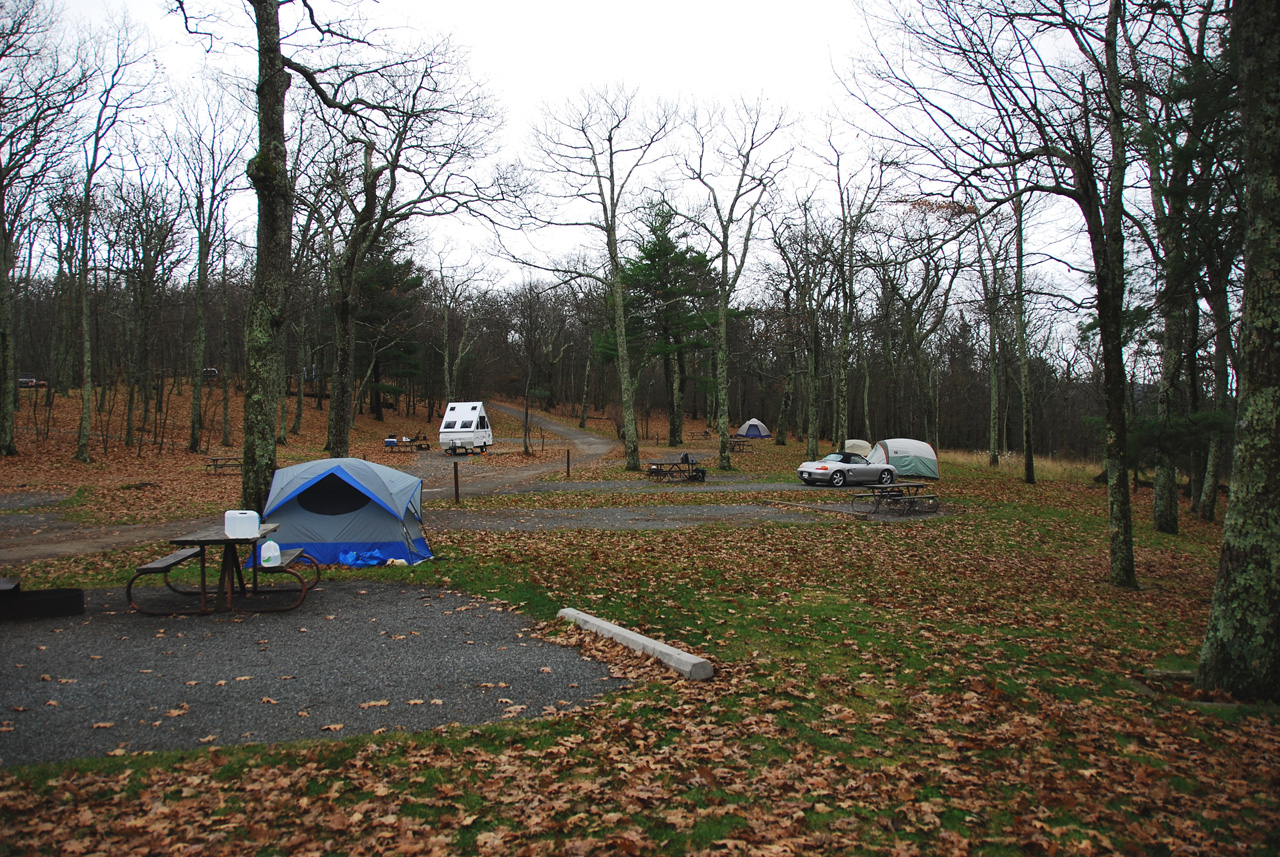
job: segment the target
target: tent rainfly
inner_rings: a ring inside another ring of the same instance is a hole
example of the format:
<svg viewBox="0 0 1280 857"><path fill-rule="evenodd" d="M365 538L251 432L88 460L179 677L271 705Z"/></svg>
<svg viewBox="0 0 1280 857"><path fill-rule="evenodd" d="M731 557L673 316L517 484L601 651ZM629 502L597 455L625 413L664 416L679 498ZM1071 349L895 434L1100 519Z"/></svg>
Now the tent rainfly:
<svg viewBox="0 0 1280 857"><path fill-rule="evenodd" d="M766 426L759 419L752 418L745 422L738 430L736 436L750 438L766 438L771 437L771 434Z"/></svg>
<svg viewBox="0 0 1280 857"><path fill-rule="evenodd" d="M859 439L846 439L844 447L844 451L854 453L862 456L865 458L869 456L872 450L872 446L869 442Z"/></svg>
<svg viewBox="0 0 1280 857"><path fill-rule="evenodd" d="M918 440L902 438L877 441L867 458L872 464L889 463L896 468L898 476L935 479L940 479L940 472L936 453L930 444Z"/></svg>
<svg viewBox="0 0 1280 857"><path fill-rule="evenodd" d="M264 522L280 524L272 537L282 549L302 548L320 564L337 564L357 567L387 564L388 560L400 560L414 565L433 556L421 532L421 479L391 468L352 457L311 461L276 471L263 516Z"/></svg>

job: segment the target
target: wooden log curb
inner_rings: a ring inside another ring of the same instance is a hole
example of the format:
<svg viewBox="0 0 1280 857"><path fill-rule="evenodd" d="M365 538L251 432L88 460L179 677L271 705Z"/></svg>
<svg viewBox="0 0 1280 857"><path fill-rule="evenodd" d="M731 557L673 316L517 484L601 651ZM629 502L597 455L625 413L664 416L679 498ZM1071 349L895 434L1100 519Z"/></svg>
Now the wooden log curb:
<svg viewBox="0 0 1280 857"><path fill-rule="evenodd" d="M706 680L714 676L714 667L705 659L680 650L661 642L572 608L563 608L556 616L582 628L610 638L634 650L651 655L690 680Z"/></svg>

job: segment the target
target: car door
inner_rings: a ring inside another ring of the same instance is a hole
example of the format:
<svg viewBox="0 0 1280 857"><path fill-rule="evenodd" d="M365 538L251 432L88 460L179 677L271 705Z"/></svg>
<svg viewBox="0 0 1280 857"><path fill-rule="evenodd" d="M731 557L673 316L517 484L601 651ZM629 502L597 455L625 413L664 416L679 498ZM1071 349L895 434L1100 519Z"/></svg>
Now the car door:
<svg viewBox="0 0 1280 857"><path fill-rule="evenodd" d="M849 473L849 481L857 483L876 482L880 468L868 462L866 458L856 453L846 453L849 457L849 463L846 468Z"/></svg>

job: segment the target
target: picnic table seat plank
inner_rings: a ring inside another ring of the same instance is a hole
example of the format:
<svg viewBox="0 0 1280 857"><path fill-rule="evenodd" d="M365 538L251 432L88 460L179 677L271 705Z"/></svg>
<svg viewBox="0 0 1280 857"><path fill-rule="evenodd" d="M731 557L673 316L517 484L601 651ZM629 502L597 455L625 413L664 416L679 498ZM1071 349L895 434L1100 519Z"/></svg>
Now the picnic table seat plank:
<svg viewBox="0 0 1280 857"><path fill-rule="evenodd" d="M175 611L151 611L140 606L134 599L133 588L136 582L142 577L157 574L161 575L164 585L177 595L201 595L201 605L199 610L177 612L182 614L206 612L205 585L205 565L201 562L201 589L185 589L175 585L168 576L175 568L187 562L201 557L203 551L198 547L191 547L175 551L165 556L145 563L137 568L135 573L126 584L126 601L138 612L150 615L173 615Z"/></svg>
<svg viewBox="0 0 1280 857"><path fill-rule="evenodd" d="M301 548L292 548L281 551L279 564L274 566L257 565L254 569L253 584L254 594L258 593L258 575L288 574L297 579L302 589L301 596L296 604L277 610L266 610L262 612L279 612L283 610L292 609L300 604L306 593L318 585L321 575L321 568L319 563ZM294 564L308 564L312 570L311 581L306 580L298 571L293 568ZM280 592L291 592L293 589L279 589Z"/></svg>

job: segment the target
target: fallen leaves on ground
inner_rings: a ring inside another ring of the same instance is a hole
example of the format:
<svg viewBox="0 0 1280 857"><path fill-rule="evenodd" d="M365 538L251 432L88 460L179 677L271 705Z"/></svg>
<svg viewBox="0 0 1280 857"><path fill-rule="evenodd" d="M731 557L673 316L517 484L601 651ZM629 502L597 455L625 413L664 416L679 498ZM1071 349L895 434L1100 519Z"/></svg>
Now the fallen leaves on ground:
<svg viewBox="0 0 1280 857"><path fill-rule="evenodd" d="M945 502L961 512L920 525L835 520L821 526L701 527L676 531L440 533L431 546L450 562L427 570L454 589L492 594L553 616L553 605L575 606L710 658L717 670L711 682L684 682L650 658L578 629L551 622L538 631L605 663L634 687L591 706L424 733L338 737L339 723L321 727L327 741L273 748L208 748L155 762L117 750L111 762L0 771L0 852L243 854L256 848L299 854L947 854L1266 854L1280 849L1280 729L1274 709L1179 702L1177 683L1140 680L1152 666L1193 664L1213 587L1218 531L1186 514L1178 538L1149 537L1149 511L1137 505L1139 592L1106 585L1105 493L1089 483L1045 480L1034 486L974 469L946 481ZM634 505L633 498L563 494L544 502Z"/></svg>

